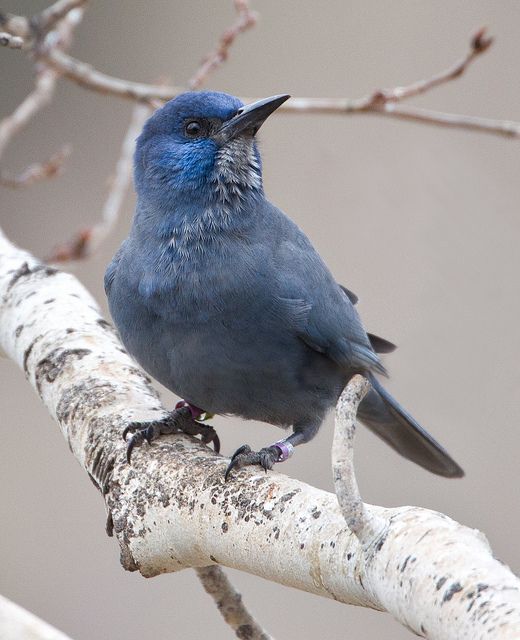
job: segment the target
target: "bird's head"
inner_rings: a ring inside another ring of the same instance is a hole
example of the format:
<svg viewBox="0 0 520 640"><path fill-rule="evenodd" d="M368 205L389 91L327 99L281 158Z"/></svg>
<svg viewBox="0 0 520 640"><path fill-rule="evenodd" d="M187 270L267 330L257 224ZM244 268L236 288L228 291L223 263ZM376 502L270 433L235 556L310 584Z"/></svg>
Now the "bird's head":
<svg viewBox="0 0 520 640"><path fill-rule="evenodd" d="M172 203L200 201L203 206L212 206L212 199L219 199L225 204L230 205L233 199L243 200L248 191L262 191L261 164L255 140L256 133L267 117L288 99L289 95L279 95L255 102L246 106L237 98L224 93L212 92L187 92L176 97L161 108L149 119L137 141L135 160L135 182L139 197L159 199L165 204Z"/></svg>

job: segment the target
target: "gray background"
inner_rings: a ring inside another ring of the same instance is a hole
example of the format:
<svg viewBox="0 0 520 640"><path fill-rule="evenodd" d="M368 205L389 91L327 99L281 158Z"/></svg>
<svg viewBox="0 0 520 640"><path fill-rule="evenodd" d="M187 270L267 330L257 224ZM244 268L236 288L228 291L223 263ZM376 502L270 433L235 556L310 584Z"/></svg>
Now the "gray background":
<svg viewBox="0 0 520 640"><path fill-rule="evenodd" d="M486 533L498 557L520 570L518 497L519 339L518 165L520 142L370 117L278 115L261 130L266 192L307 232L339 280L361 295L360 310L367 328L396 342L401 348L386 360L392 375L389 387L467 470L465 480L443 481L403 460L361 428L355 450L360 487L366 501L384 505L416 504L443 512ZM105 537L103 502L68 451L67 445L21 373L5 360L1 364L3 429L0 457L1 592L77 638L230 638L230 632L190 571L147 580L119 568L117 543ZM406 83L440 70L463 54L473 29L488 24L497 44L462 79L417 100L417 104L464 113L520 120L518 64L519 2L406 1L380 2L330 0L266 1L255 3L262 16L258 27L237 41L228 64L211 79L210 87L241 95L263 96L286 92L296 95L356 97L376 88ZM70 142L75 149L63 177L22 192L2 191L2 225L13 240L42 256L55 244L97 219L133 105L91 93L62 80L53 106L45 110L8 150L3 168L18 169ZM182 84L233 16L229 1L99 2L93 1L77 34L73 54L110 73L146 82L165 74ZM261 622L279 638L406 638L410 634L386 615L341 605L244 575L230 573ZM283 470L323 489L331 490L330 451L332 424L330 419L312 444L301 448ZM1 55L1 114L8 114L31 88L31 66L18 51L2 50ZM117 231L91 260L71 268L107 309L101 285L104 268L129 227L134 199L129 197ZM244 442L260 448L280 435L274 427L217 419L225 455ZM6 10L34 12L47 3L4 0Z"/></svg>

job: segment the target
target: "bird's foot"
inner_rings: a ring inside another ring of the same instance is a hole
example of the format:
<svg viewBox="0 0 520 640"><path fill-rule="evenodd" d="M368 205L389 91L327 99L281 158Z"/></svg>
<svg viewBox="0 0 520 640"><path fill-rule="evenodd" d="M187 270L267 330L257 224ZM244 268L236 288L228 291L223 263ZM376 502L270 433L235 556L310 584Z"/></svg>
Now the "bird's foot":
<svg viewBox="0 0 520 640"><path fill-rule="evenodd" d="M126 427L123 432L123 439L127 441L127 435L131 434L127 442L127 460L130 464L133 449L147 440L148 444L161 435L165 435L182 432L194 436L201 435L201 441L205 444L213 443L214 449L218 454L220 450L220 440L214 428L210 425L200 423L196 421L195 417L201 417L203 411L184 402L178 403L177 408L162 420L147 422L133 422Z"/></svg>
<svg viewBox="0 0 520 640"><path fill-rule="evenodd" d="M289 458L292 454L294 449L293 445L289 442L282 440L263 448L259 452L252 451L249 445L244 445L235 451L226 470L225 477L225 481L228 480L230 472L234 469L239 469L245 466L256 465L263 467L266 472L273 467L275 463L283 462Z"/></svg>

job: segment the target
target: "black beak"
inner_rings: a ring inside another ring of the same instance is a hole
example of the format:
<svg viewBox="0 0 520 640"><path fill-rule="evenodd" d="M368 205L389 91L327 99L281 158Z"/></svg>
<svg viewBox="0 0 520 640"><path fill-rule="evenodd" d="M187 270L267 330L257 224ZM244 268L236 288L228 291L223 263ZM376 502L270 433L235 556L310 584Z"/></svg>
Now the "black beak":
<svg viewBox="0 0 520 640"><path fill-rule="evenodd" d="M229 120L227 120L213 136L217 143L222 144L243 134L254 136L266 119L270 115L287 100L291 97L286 94L269 97L255 102L240 108L234 116Z"/></svg>

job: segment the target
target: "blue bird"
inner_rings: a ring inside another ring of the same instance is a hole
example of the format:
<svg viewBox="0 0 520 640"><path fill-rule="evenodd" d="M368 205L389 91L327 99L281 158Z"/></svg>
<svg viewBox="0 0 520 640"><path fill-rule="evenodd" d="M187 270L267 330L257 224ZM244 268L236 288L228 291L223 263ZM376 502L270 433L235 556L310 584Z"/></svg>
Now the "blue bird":
<svg viewBox="0 0 520 640"><path fill-rule="evenodd" d="M402 455L434 473L447 477L462 477L463 471L444 449L387 392L375 376L386 373L378 354L394 350L392 343L365 332L355 307L356 296L336 281L304 233L264 196L261 160L255 136L265 119L290 97L283 94L244 106L238 98L218 92L190 92L177 96L150 117L137 141L134 177L138 201L131 231L106 270L105 287L112 316L125 346L147 372L185 400L165 420L128 425L128 461L135 445L167 433L184 431L220 446L214 429L196 420L204 414L230 414L292 429L290 436L256 452L246 445L236 451L226 471L258 463L266 470L290 457L295 446L311 440L353 374L360 373L369 379L372 387L360 407L358 417L371 430Z"/></svg>

